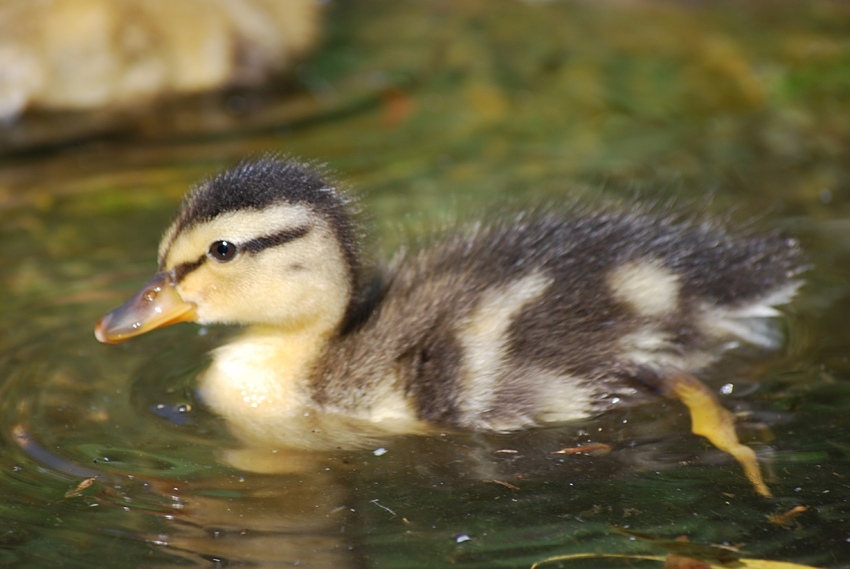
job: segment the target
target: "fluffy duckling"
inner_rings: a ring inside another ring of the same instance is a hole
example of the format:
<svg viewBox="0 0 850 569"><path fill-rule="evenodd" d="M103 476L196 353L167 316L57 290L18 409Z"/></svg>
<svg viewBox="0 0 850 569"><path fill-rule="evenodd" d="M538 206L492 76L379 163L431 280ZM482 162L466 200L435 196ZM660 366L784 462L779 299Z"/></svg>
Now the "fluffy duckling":
<svg viewBox="0 0 850 569"><path fill-rule="evenodd" d="M723 412L709 392L692 376L737 341L775 348L779 338L770 322L776 306L789 301L800 284L801 256L797 243L776 235L734 235L714 221L691 222L635 208L583 211L573 214L520 215L492 226L475 225L420 252L399 254L386 271L367 270L361 260L359 230L351 214L351 200L330 183L320 168L273 156L244 163L197 186L188 194L159 246L159 273L124 305L97 322L96 337L111 344L178 321L248 324L243 334L213 353L213 362L201 379L200 396L246 441L293 447L343 446L356 439L352 433L409 433L445 428L505 431L584 418L647 395L672 392L690 406L696 426L701 407Z"/></svg>

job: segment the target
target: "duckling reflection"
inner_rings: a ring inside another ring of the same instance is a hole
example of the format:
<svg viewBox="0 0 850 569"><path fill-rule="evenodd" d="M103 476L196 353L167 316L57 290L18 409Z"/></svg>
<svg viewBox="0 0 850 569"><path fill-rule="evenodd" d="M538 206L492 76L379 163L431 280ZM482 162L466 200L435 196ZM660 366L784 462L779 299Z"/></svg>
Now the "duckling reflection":
<svg viewBox="0 0 850 569"><path fill-rule="evenodd" d="M336 474L316 472L272 476L222 477L194 480L190 490L176 489L174 480L147 480L152 490L178 501L163 523L167 533L146 536L147 540L156 544L169 555L188 560L194 564L208 565L212 560L216 566L248 564L253 567L279 567L283 564L346 568L363 566L355 536L346 531L357 511L356 502L350 497L350 491ZM156 566L169 567L186 566L182 561L169 565L161 563Z"/></svg>
<svg viewBox="0 0 850 569"><path fill-rule="evenodd" d="M131 301L104 317L95 327L98 340L112 344L160 326L182 321L247 325L243 334L217 350L199 385L202 398L248 444L307 449L353 447L373 436L443 430L508 431L587 418L623 403L634 403L682 385L698 390L702 384L693 377L736 341L774 349L780 340L771 319L778 314L775 307L790 301L800 284L801 256L797 243L775 234L732 233L718 221L686 218L635 207L580 208L572 213L521 214L491 225L477 224L436 240L430 248L400 254L382 271L361 260L361 237L351 198L332 183L322 168L275 155L242 164L200 184L187 195L159 247L159 275ZM688 404L696 421L700 405L718 406L705 389L706 395Z"/></svg>

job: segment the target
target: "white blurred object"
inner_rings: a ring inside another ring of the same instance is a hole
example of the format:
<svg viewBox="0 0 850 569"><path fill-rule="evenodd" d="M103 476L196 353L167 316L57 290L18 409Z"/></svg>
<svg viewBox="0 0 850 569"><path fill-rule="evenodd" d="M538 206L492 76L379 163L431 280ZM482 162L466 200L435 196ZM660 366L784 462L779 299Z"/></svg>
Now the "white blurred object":
<svg viewBox="0 0 850 569"><path fill-rule="evenodd" d="M28 108L59 109L87 109L138 104L163 95L190 93L228 86L260 84L272 74L284 71L316 42L320 12L319 2L313 0L0 0L0 119L12 119Z"/></svg>

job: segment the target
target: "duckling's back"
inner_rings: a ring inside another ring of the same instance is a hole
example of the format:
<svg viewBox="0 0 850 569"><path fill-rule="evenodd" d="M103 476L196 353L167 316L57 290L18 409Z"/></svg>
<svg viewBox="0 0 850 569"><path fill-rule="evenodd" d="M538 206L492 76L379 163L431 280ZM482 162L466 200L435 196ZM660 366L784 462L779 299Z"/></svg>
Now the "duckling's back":
<svg viewBox="0 0 850 569"><path fill-rule="evenodd" d="M431 423L467 428L504 430L585 417L652 390L653 378L673 370L692 372L712 362L729 343L739 341L774 348L779 339L769 319L777 314L773 307L790 300L800 283L794 278L801 270L801 255L796 242L777 235L733 235L714 221L690 221L631 208L581 212L572 216L523 214L491 226L475 226L420 251L399 257L372 299L366 300L356 322L331 344L312 378L316 402L330 410L363 415L373 421L411 415Z"/></svg>

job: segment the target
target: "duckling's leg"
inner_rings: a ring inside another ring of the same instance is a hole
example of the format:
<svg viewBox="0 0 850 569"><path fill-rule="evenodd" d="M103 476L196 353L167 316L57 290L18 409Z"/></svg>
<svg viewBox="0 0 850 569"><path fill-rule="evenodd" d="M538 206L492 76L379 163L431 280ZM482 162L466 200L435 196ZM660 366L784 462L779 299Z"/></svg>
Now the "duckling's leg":
<svg viewBox="0 0 850 569"><path fill-rule="evenodd" d="M734 416L722 406L716 396L704 383L694 376L681 370L666 370L666 373L653 374L651 384L663 394L678 399L688 407L691 415L693 433L705 437L719 449L732 455L741 465L746 476L753 485L756 492L765 497L772 497L771 493L764 481L754 451L740 442L737 436L734 423Z"/></svg>

